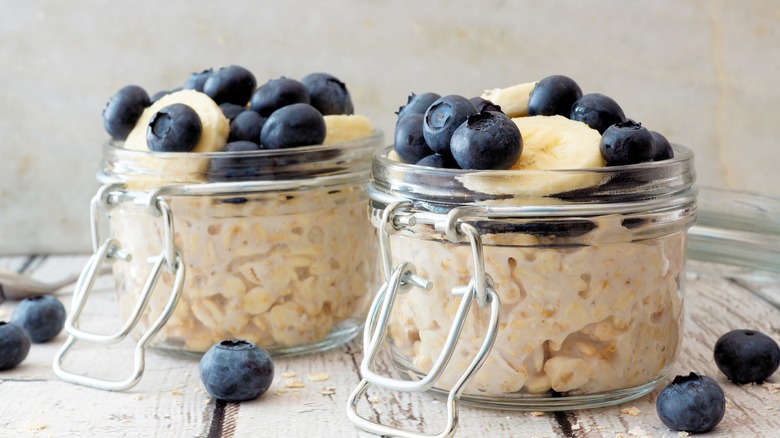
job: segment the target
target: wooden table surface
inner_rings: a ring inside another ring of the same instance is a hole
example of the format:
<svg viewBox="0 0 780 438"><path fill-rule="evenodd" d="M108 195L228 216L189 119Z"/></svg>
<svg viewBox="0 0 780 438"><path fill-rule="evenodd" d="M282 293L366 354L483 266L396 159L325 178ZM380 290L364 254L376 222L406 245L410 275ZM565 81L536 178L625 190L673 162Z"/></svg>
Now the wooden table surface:
<svg viewBox="0 0 780 438"><path fill-rule="evenodd" d="M345 415L345 399L358 382L362 348L359 340L321 354L275 360L276 375L270 391L257 400L241 403L216 403L203 389L198 373L198 360L171 357L152 351L147 356L146 372L137 387L125 392L108 392L66 383L56 378L50 366L55 353L65 339L64 332L50 342L33 345L26 360L14 369L0 372L0 437L153 437L366 437L373 436L355 429ZM733 270L699 262L690 262L686 288L686 333L683 348L675 368L676 375L693 371L716 378L726 393L727 407L723 421L706 436L780 437L780 371L762 385L742 386L730 383L718 370L712 358L712 347L720 335L734 328L752 328L780 340L780 278L747 280ZM669 430L659 421L654 407L657 390L646 397L622 405L586 411L547 413L484 410L462 406L457 437L674 437L687 435ZM371 390L362 405L362 413L382 422L419 431L438 432L443 425L445 404L428 394L402 394ZM87 256L38 256L30 257L0 257L0 267L25 272L41 280L52 281L81 270ZM126 377L132 361L132 345L129 341L113 347L91 347L75 351L70 367L91 365L106 372L105 376ZM115 298L109 277L101 278L83 317L83 328L108 329L116 326ZM15 303L8 300L0 306L0 320L8 320ZM61 300L69 307L68 288L61 290ZM389 373L388 362L380 362L379 369Z"/></svg>

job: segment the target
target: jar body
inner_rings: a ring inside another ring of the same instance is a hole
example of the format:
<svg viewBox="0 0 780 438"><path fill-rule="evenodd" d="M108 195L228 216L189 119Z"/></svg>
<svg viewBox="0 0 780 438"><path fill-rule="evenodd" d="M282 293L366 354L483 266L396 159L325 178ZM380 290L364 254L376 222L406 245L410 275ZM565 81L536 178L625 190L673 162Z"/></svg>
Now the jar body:
<svg viewBox="0 0 780 438"><path fill-rule="evenodd" d="M605 186L618 179L595 177L602 193L581 194L578 200L474 192L455 184L463 178L437 174L438 187L417 190L410 180L420 181L413 169L377 169L396 165L377 160L372 219L379 229L388 194L398 193L412 205L405 214L431 217L444 216L463 206L469 210L459 221L472 225L480 234L485 269L500 300L498 331L488 357L464 391L461 400L495 408L545 410L576 409L608 405L629 400L649 392L666 376L679 353L683 335L686 231L694 221L693 170L685 165L677 188L672 188L669 202L658 202L664 195L645 195L640 188L617 190ZM440 354L462 298L453 293L453 288L469 284L474 275L474 254L469 242L454 242L442 232L442 227L418 222L392 230L388 237L393 266L409 261L418 275L434 283L430 291L416 287L397 295L389 320L386 339L394 362L403 377L416 380L430 371ZM448 392L474 358L485 339L490 313L488 307L471 307L453 354L433 391ZM461 195L482 198L470 203L451 201ZM605 191L621 193L610 201L603 199ZM394 191L387 188L400 180L406 181ZM441 196L448 185L450 195Z"/></svg>
<svg viewBox="0 0 780 438"><path fill-rule="evenodd" d="M181 296L169 319L150 342L151 346L176 353L199 355L216 343L228 339L243 339L261 346L275 356L313 352L333 347L354 338L363 323L370 293L377 287L378 275L375 232L369 221L366 206L367 163L353 162L340 175L329 168L324 182L317 182L322 175L296 171L296 179L268 180L258 187L250 180L232 181L240 186L234 190L222 188L212 192L203 189L204 182L186 185L199 193L165 189L162 196L172 211L174 247L180 252L186 271ZM127 319L141 298L155 259L163 253L166 229L165 222L149 213L148 202L138 202L157 189L147 186L146 176L142 188L133 187L134 177L127 177L122 184L126 190L108 210L109 235L118 242L122 251L132 256L130 261L116 261L113 268L121 315ZM170 272L163 272L154 288L147 309L141 316L140 331L150 327L163 310L173 288L175 276ZM374 138L365 145L368 156L378 140ZM120 156L110 167L117 170L123 160Z"/></svg>

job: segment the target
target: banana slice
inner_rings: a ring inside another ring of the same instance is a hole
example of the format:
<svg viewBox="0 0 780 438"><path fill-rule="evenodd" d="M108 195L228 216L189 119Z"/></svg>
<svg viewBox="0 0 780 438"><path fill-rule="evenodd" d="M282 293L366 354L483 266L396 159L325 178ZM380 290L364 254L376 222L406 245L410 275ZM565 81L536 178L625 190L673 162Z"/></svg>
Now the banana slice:
<svg viewBox="0 0 780 438"><path fill-rule="evenodd" d="M212 152L219 151L226 143L229 132L229 122L217 104L209 97L203 93L193 90L182 90L163 97L146 109L125 142L125 149L144 151L149 151L146 139L147 127L152 117L163 107L176 103L181 103L189 106L199 115L202 125L202 132L201 137L192 152ZM145 189L168 184L200 182L204 181L203 174L208 166L208 159L203 157L195 158L191 153L166 153L162 154L145 156L139 159L139 165L145 169L146 173L139 175L127 183L129 187L137 189Z"/></svg>
<svg viewBox="0 0 780 438"><path fill-rule="evenodd" d="M548 196L599 184L602 178L598 173L579 172L575 170L604 167L606 163L599 150L600 134L583 123L570 120L561 116L535 116L514 118L523 138L523 150L520 158L508 171L486 172L464 175L459 178L465 187L482 193L495 194L538 196ZM561 172L545 172L549 170L566 170Z"/></svg>
<svg viewBox="0 0 780 438"><path fill-rule="evenodd" d="M202 125L202 136L192 152L212 152L220 150L225 144L229 131L229 122L217 104L206 94L193 90L181 90L162 97L149 107L145 109L136 125L129 135L125 143L125 148L136 150L149 150L146 140L147 128L151 119L160 109L175 103L185 104L192 108L200 117Z"/></svg>
<svg viewBox="0 0 780 438"><path fill-rule="evenodd" d="M537 82L531 82L520 84L506 88L500 89L500 88L485 90L481 97L489 100L495 104L499 105L504 113L511 118L524 116L528 116L528 103L530 94Z"/></svg>
<svg viewBox="0 0 780 438"><path fill-rule="evenodd" d="M326 115L324 117L326 128L326 136L323 142L326 145L342 143L367 137L373 132L373 127L371 121L366 117L362 115Z"/></svg>

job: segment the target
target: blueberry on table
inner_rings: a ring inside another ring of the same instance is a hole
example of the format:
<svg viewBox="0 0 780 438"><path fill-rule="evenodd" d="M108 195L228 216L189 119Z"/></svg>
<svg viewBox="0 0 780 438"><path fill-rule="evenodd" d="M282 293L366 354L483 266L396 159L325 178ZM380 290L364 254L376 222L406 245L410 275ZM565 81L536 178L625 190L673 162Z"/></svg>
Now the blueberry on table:
<svg viewBox="0 0 780 438"><path fill-rule="evenodd" d="M237 116L248 109L245 106L228 103L224 103L219 105L220 109L222 110L223 114L228 120L232 122L235 118Z"/></svg>
<svg viewBox="0 0 780 438"><path fill-rule="evenodd" d="M575 101L571 109L569 116L570 120L581 121L602 134L613 124L623 122L626 120L623 110L616 101L605 95L598 93L590 93L584 95Z"/></svg>
<svg viewBox="0 0 780 438"><path fill-rule="evenodd" d="M464 123L469 116L477 113L477 110L473 103L464 97L456 95L447 95L436 100L425 112L423 130L424 137L429 147L436 152L445 155L450 155L450 141L454 132L460 125Z"/></svg>
<svg viewBox="0 0 780 438"><path fill-rule="evenodd" d="M311 100L309 92L305 85L298 81L293 79L282 77L283 78L269 80L268 82L260 87L252 94L250 102L250 109L257 112L262 116L266 117L270 116L273 112L282 107L298 103L310 104Z"/></svg>
<svg viewBox="0 0 780 438"><path fill-rule="evenodd" d="M104 123L104 127L111 137L117 140L125 140L134 127L146 107L150 105L151 101L147 93L143 88L133 85L129 85L124 87L111 97L103 110L102 115Z"/></svg>
<svg viewBox="0 0 780 438"><path fill-rule="evenodd" d="M350 94L345 84L335 77L326 73L313 73L304 77L301 82L308 90L310 97L310 104L320 111L324 115L339 115L343 114L348 115L354 114L354 109Z"/></svg>
<svg viewBox="0 0 780 438"><path fill-rule="evenodd" d="M151 119L147 128L147 143L150 150L161 152L188 152L193 150L200 139L202 131L202 123L197 113L190 107L184 104L176 103L160 109Z"/></svg>
<svg viewBox="0 0 780 438"><path fill-rule="evenodd" d="M189 77L183 86L183 89L190 89L202 92L204 91L204 86L207 79L213 74L213 70L209 68L199 73L195 72L191 73Z"/></svg>
<svg viewBox="0 0 780 438"><path fill-rule="evenodd" d="M453 133L451 141L451 153L454 159L462 169L484 170L489 169L508 169L515 163L522 153L522 138L518 127L510 118L499 112L487 111L478 114L469 116L466 121Z"/></svg>
<svg viewBox="0 0 780 438"><path fill-rule="evenodd" d="M423 136L423 127L424 115L420 114L409 114L398 121L395 129L394 142L394 149L404 163L412 164L416 163L425 157L434 154L434 151L429 148Z"/></svg>
<svg viewBox="0 0 780 438"><path fill-rule="evenodd" d="M227 103L231 103L239 105L245 105L249 100L257 85L256 80L252 73L248 70L240 66L232 65L230 66L221 68L208 76L203 85L203 92L213 99L218 104Z"/></svg>
<svg viewBox="0 0 780 438"><path fill-rule="evenodd" d="M251 400L263 395L268 389L273 381L274 367L272 360L266 351L247 341L241 340L226 340L213 345L204 355L201 359L199 367L201 379L208 393L216 399L232 402Z"/></svg>
<svg viewBox="0 0 780 438"><path fill-rule="evenodd" d="M714 347L714 358L717 366L729 380L740 385L754 382L759 383L764 381L776 371L780 365L780 346L770 337L763 333L753 330L740 329L731 331L720 337Z"/></svg>
<svg viewBox="0 0 780 438"><path fill-rule="evenodd" d="M452 157L448 157L440 154L434 153L423 158L416 163L416 165L436 168L451 169L459 169L459 167Z"/></svg>
<svg viewBox="0 0 780 438"><path fill-rule="evenodd" d="M654 141L655 154L652 161L660 161L670 159L674 157L674 152L672 147L670 143L666 137L659 133L655 131L650 131Z"/></svg>
<svg viewBox="0 0 780 438"><path fill-rule="evenodd" d="M417 95L413 93L408 97L407 104L399 108L397 121L399 121L407 115L416 114L424 115L428 108L437 100L442 97L438 94L429 92Z"/></svg>
<svg viewBox="0 0 780 438"><path fill-rule="evenodd" d="M31 340L28 332L17 324L4 321L0 321L0 371L10 369L21 363L28 355L31 345Z"/></svg>
<svg viewBox="0 0 780 438"><path fill-rule="evenodd" d="M243 156L235 154L221 154L227 152L250 152L262 150L257 143L249 141L237 141L228 143L220 150L220 154L217 154L210 159L207 172L208 179L212 181L226 181L238 179L245 179L254 178L257 174L259 169L267 164L268 159L264 157L255 157Z"/></svg>
<svg viewBox="0 0 780 438"><path fill-rule="evenodd" d="M661 421L668 427L674 430L698 433L710 431L721 421L725 413L725 394L715 380L707 376L700 376L692 372L687 376L678 376L660 392L656 400L656 410Z"/></svg>
<svg viewBox="0 0 780 438"><path fill-rule="evenodd" d="M627 121L615 124L609 127L602 136L600 144L600 150L602 155L606 161L608 166L635 164L652 160L655 155L654 141L652 136L649 131L640 124L628 119Z"/></svg>
<svg viewBox="0 0 780 438"><path fill-rule="evenodd" d="M324 118L318 110L310 105L303 103L297 103L280 108L272 113L265 122L260 135L261 145L267 149L277 149L320 144L324 141L326 130Z"/></svg>
<svg viewBox="0 0 780 438"><path fill-rule="evenodd" d="M469 99L475 106L478 112L491 111L503 113L500 106L487 99L477 96L479 97L473 97Z"/></svg>
<svg viewBox="0 0 780 438"><path fill-rule="evenodd" d="M230 142L242 140L251 141L256 143L260 143L260 134L266 119L258 114L257 112L246 110L234 118L230 124L230 131L228 141Z"/></svg>
<svg viewBox="0 0 780 438"><path fill-rule="evenodd" d="M582 92L578 84L572 79L566 76L560 75L551 75L540 80L534 87L529 95L528 108L528 113L530 116L541 115L547 116L558 115L569 117L572 107L577 100L582 96Z"/></svg>
<svg viewBox="0 0 780 438"><path fill-rule="evenodd" d="M19 302L12 313L11 319L13 323L21 327L28 333L30 338L33 343L40 343L48 341L57 336L62 330L64 326L66 318L66 312L62 303L55 297L51 295L42 295L28 298Z"/></svg>

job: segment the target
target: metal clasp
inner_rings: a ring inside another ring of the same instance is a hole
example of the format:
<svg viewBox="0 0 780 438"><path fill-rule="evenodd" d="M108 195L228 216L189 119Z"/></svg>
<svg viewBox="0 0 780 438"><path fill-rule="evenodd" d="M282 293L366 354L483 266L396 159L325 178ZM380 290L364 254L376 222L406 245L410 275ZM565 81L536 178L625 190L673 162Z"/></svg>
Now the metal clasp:
<svg viewBox="0 0 780 438"><path fill-rule="evenodd" d="M123 191L123 186L108 184L101 187L91 201L91 225L94 253L87 262L75 286L70 314L66 321L65 328L69 336L54 358L53 369L56 375L64 381L100 389L118 391L129 389L139 383L145 367L145 348L147 343L162 327L169 319L180 297L185 276L185 266L181 254L174 244L174 231L173 212L165 199L160 196L159 191L151 192L147 202L147 208L152 215L161 216L164 223L164 239L162 252L156 259L151 272L145 284L139 300L130 316L119 331L112 334L101 334L88 332L79 328L79 319L93 288L98 273L103 264L113 262L118 259L129 261L130 255L122 252L119 242L112 238L101 239L101 211L107 211L111 204L118 203L113 197L116 190ZM153 324L146 330L137 343L134 354L134 367L130 376L122 380L109 380L92 377L63 369L64 358L77 340L97 344L115 344L126 338L140 320L143 313L146 308L163 269L175 274L174 284L165 307Z"/></svg>
<svg viewBox="0 0 780 438"><path fill-rule="evenodd" d="M411 215L399 220L396 216L399 212L410 211L411 205L404 202L388 204L383 213L380 234L380 248L387 280L377 293L370 308L364 329L364 357L361 363L362 380L350 395L346 408L348 418L358 428L379 435L407 438L438 437L450 437L454 435L458 422L458 401L464 389L484 363L495 341L499 322L500 299L493 288L491 277L485 273L482 242L478 232L472 225L459 220L459 212L454 211L444 219L433 222L437 229L442 229L451 241L458 242L465 236L469 241L472 249L475 272L468 285L453 288L452 294L462 298L441 352L427 375L416 381L395 379L377 374L372 368L385 339L390 313L398 293L408 292L414 286L430 290L432 286L431 282L416 275L415 266L408 262L401 262L390 272L391 256L388 235L403 225L414 225L418 220ZM409 392L424 392L433 387L446 368L454 352L464 324L475 298L479 306L490 305L490 317L486 333L480 348L472 361L449 391L447 399L447 422L443 431L434 435L408 431L375 422L360 416L357 411L358 399L365 395L370 383L386 389Z"/></svg>

